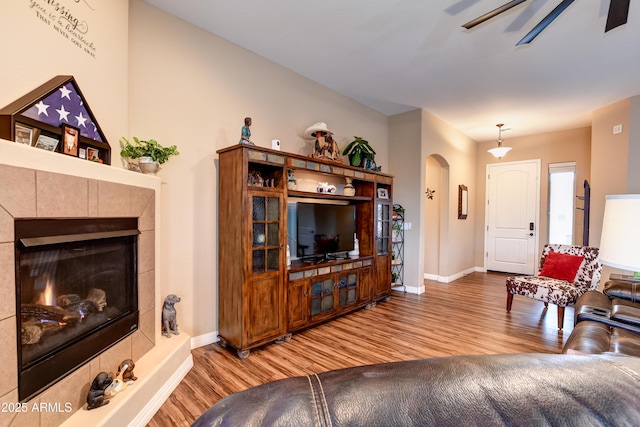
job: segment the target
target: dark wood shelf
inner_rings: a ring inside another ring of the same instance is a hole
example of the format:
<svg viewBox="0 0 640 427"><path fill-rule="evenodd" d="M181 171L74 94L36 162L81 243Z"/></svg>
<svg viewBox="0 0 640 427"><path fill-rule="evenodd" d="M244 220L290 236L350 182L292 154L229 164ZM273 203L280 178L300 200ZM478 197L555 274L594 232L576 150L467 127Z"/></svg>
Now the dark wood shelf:
<svg viewBox="0 0 640 427"><path fill-rule="evenodd" d="M372 200L372 197L362 196L347 196L336 194L330 194L313 192L309 192L293 190L290 190L287 192L289 197L311 198L318 199L338 200L357 201L361 201L363 202Z"/></svg>
<svg viewBox="0 0 640 427"><path fill-rule="evenodd" d="M291 264L288 268L288 273L308 270L346 264L361 263L368 260L372 260L374 256L363 256L356 258L345 258L328 260L316 261L304 261L300 259L292 260Z"/></svg>

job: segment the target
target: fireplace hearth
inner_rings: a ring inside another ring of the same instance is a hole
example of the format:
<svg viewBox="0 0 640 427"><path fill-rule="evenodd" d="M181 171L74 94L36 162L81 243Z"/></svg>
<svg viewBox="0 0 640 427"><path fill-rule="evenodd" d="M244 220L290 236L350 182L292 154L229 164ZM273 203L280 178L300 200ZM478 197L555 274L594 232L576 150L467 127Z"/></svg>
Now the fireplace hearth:
<svg viewBox="0 0 640 427"><path fill-rule="evenodd" d="M137 268L138 218L88 218L84 219L15 219L17 336L18 344L18 394L21 401L27 400L138 329L138 277Z"/></svg>

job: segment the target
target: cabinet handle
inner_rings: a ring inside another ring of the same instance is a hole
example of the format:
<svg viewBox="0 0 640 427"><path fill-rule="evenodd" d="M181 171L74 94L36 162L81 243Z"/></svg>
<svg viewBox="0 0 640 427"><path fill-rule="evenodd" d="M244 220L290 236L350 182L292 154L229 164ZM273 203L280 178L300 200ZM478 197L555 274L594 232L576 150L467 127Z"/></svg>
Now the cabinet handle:
<svg viewBox="0 0 640 427"><path fill-rule="evenodd" d="M304 291L303 296L308 296L308 292L306 291Z"/></svg>

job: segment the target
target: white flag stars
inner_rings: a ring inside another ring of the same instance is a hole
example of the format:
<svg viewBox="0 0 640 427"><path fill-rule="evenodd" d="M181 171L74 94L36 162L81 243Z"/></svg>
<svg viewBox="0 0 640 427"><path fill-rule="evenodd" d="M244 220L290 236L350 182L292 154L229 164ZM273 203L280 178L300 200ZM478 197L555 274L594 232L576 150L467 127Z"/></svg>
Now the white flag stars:
<svg viewBox="0 0 640 427"><path fill-rule="evenodd" d="M44 115L48 117L48 113L47 110L49 107L49 105L43 103L45 102L41 101L39 103L35 105L38 110L38 115L44 114Z"/></svg>
<svg viewBox="0 0 640 427"><path fill-rule="evenodd" d="M88 108L86 101L84 101L77 86L73 80L71 80L62 85L57 86L42 98L34 100L30 106L22 113L26 117L41 122L54 127L59 127L63 124L68 124L81 129L83 137L104 143L104 139L100 131L95 118Z"/></svg>
<svg viewBox="0 0 640 427"><path fill-rule="evenodd" d="M71 100L69 95L70 95L71 92L66 86L62 86L59 90L61 91L61 98L66 98L70 100Z"/></svg>
<svg viewBox="0 0 640 427"><path fill-rule="evenodd" d="M85 121L86 123L87 118L83 117L83 115L81 111L78 116L74 116L77 121L78 127L80 127L81 126L86 128Z"/></svg>
<svg viewBox="0 0 640 427"><path fill-rule="evenodd" d="M70 112L65 110L64 105L61 105L60 109L56 109L56 112L58 112L60 121L64 121L63 120L68 122L68 116Z"/></svg>

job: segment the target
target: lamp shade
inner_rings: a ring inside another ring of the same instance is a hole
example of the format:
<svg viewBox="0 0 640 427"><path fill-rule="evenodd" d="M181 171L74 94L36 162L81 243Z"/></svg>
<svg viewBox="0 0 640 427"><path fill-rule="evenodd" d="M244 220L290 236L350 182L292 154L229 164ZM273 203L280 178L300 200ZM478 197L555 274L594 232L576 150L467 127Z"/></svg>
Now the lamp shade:
<svg viewBox="0 0 640 427"><path fill-rule="evenodd" d="M486 150L497 158L501 158L508 152L513 148L511 147L506 147L501 146Z"/></svg>
<svg viewBox="0 0 640 427"><path fill-rule="evenodd" d="M625 195L610 195L606 196L605 208L599 254L600 263L616 268L631 271L640 271L640 194L627 194Z"/></svg>

